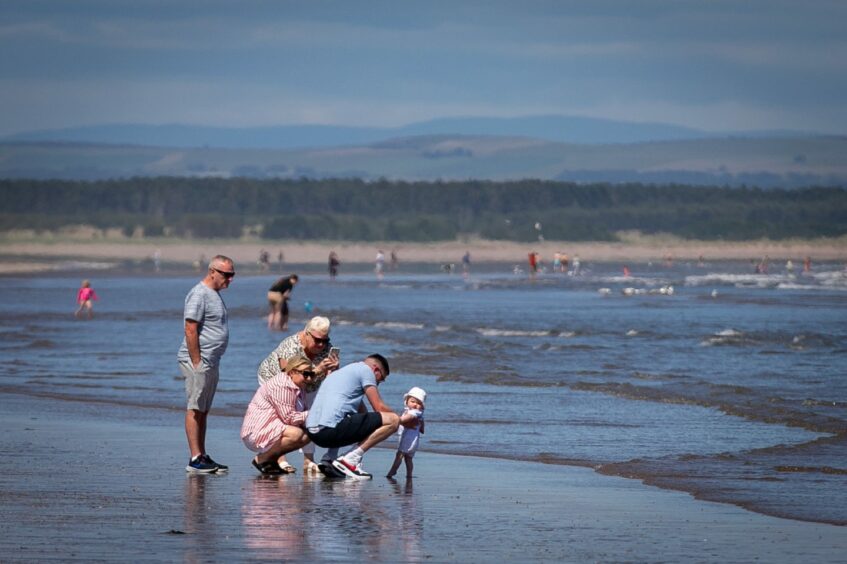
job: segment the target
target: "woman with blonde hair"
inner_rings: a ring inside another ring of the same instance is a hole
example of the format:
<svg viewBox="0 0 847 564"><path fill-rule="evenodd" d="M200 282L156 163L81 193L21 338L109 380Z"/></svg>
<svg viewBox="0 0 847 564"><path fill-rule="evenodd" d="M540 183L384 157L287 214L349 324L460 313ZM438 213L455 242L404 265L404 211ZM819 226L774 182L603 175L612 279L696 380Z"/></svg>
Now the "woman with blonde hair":
<svg viewBox="0 0 847 564"><path fill-rule="evenodd" d="M311 363L315 377L308 384L305 391L305 405L304 409L308 410L311 406L318 389L323 381L331 372L339 368L339 357L337 353L333 354L329 333L331 324L327 317L315 316L306 323L303 330L285 338L280 343L259 366L257 374L259 386L284 371L289 359L304 355ZM317 472L317 466L314 462L314 445L310 444L303 449L304 457L304 471ZM281 456L279 463L284 471L290 471L291 465Z"/></svg>

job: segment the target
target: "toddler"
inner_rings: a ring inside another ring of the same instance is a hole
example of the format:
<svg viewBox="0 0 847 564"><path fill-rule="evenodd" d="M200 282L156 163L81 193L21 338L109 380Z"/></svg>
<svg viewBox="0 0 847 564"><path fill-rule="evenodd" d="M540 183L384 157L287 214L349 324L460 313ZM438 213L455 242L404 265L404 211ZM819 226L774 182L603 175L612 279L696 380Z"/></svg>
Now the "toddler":
<svg viewBox="0 0 847 564"><path fill-rule="evenodd" d="M413 457L418 448L420 435L424 434L424 416L426 393L422 388L413 387L404 396L405 409L400 419L400 426L398 431L399 439L399 444L394 461L387 475L388 478L393 478L399 468L401 461L405 461L407 479L412 478L413 466Z"/></svg>

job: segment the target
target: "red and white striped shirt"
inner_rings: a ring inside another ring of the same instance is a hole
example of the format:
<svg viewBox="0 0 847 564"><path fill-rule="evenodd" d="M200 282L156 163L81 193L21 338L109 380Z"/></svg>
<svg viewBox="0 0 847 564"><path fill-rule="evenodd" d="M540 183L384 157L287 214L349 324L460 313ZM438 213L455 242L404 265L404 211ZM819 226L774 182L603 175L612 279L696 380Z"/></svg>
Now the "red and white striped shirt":
<svg viewBox="0 0 847 564"><path fill-rule="evenodd" d="M309 411L304 411L303 393L299 387L295 385L291 379L286 373L282 372L261 385L250 402L242 424L241 437L246 446L252 450L258 452L265 451L280 438L286 425L303 426Z"/></svg>

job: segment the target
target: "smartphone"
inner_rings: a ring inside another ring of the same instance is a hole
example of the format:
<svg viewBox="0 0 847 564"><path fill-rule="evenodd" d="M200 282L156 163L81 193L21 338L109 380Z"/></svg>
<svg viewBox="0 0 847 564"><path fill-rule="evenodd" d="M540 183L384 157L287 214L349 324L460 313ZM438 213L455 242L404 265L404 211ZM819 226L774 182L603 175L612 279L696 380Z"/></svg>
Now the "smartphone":
<svg viewBox="0 0 847 564"><path fill-rule="evenodd" d="M329 356L332 356L338 358L340 357L340 348L336 347L331 347L329 352Z"/></svg>

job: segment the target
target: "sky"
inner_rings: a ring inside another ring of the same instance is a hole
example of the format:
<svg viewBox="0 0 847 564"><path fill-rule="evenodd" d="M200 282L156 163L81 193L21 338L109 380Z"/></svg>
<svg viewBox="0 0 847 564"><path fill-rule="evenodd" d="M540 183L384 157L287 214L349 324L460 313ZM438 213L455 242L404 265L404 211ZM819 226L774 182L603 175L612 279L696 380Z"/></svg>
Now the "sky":
<svg viewBox="0 0 847 564"><path fill-rule="evenodd" d="M33 130L117 123L252 126L319 124L390 127L437 118L463 116L512 117L553 114L675 124L711 131L790 129L847 135L847 0L579 0L320 1L252 0L1 0L0 13L0 135Z"/></svg>

